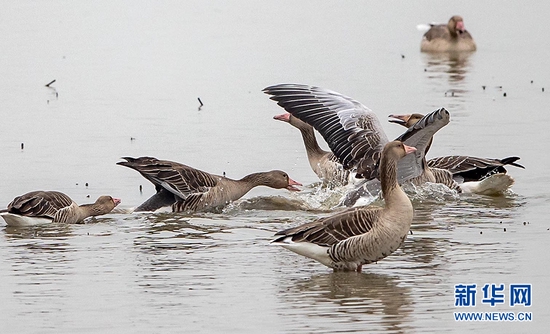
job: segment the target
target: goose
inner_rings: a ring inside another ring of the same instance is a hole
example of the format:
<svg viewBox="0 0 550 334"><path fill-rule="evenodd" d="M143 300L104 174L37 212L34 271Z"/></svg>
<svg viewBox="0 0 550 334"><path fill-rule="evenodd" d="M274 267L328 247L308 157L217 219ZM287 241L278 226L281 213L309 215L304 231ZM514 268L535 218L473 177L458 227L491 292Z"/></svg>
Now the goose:
<svg viewBox="0 0 550 334"><path fill-rule="evenodd" d="M275 120L286 122L300 130L305 147L309 163L312 169L322 182L325 187L333 188L347 184L350 172L344 168L335 155L331 152L323 150L318 144L315 135L313 127L289 113L274 116Z"/></svg>
<svg viewBox="0 0 550 334"><path fill-rule="evenodd" d="M470 33L465 28L463 18L460 16L456 15L451 17L447 24L430 24L430 28L423 36L421 43L421 52L451 52L472 51L476 51L476 45Z"/></svg>
<svg viewBox="0 0 550 334"><path fill-rule="evenodd" d="M507 165L523 168L525 167L515 162L521 158L515 156L507 157L502 159L490 158L483 158L460 155L453 155L433 158L427 161L428 167L432 169L443 169L449 171L452 175L453 179L458 183L461 191L466 192L472 192L480 194L497 195L508 189L515 182L511 176L505 175L508 172L504 166ZM389 122L401 125L408 128L424 117L424 115L417 113L412 114L396 115L389 115L390 119ZM427 155L432 142L431 140L430 144L426 146L426 153ZM489 178L492 179L482 183L478 182Z"/></svg>
<svg viewBox="0 0 550 334"><path fill-rule="evenodd" d="M1 216L9 226L26 226L51 223L60 223L73 224L82 222L85 218L107 214L113 210L122 200L108 196L100 196L95 203L91 204L78 205L66 194L56 191L33 191L17 197L8 205L6 210L2 210Z"/></svg>
<svg viewBox="0 0 550 334"><path fill-rule="evenodd" d="M405 145L399 141L393 141L386 144L382 150L380 162L380 177L385 205L382 207L368 206L349 208L330 216L313 221L302 225L277 232L271 244L279 245L289 250L306 257L311 258L336 271L354 271L361 272L363 265L378 261L388 256L401 246L408 234L413 218L413 207L409 199L397 182L397 161L418 149Z"/></svg>
<svg viewBox="0 0 550 334"><path fill-rule="evenodd" d="M371 189L379 190L378 173L377 165L382 149L388 140L375 113L359 102L349 97L333 91L318 87L301 84L279 84L263 89L265 93L280 106L297 118L313 126L322 136L328 144L331 150L346 170L354 170L356 178L362 178L367 180L356 185L356 189L348 193L343 205L352 205L365 193L372 193ZM413 146L417 148L414 154L409 155L398 162L397 177L399 183L410 182L417 185L427 182L436 182L436 178L446 178L449 187L457 187L449 172L438 170L434 172L426 166L424 156L426 147L435 133L450 121L450 115L446 109L440 108L427 115L395 140L403 141L407 146Z"/></svg>
<svg viewBox="0 0 550 334"><path fill-rule="evenodd" d="M154 211L163 207L171 206L173 212L185 212L190 213L198 211L206 211L220 208L240 198L253 188L257 186L266 186L277 189L285 188L290 191L300 191L295 186L303 185L291 179L286 172L278 170L250 174L239 180L235 180L205 172L180 163L166 160L160 160L153 157L122 157L127 161L121 161L116 164L131 168L137 171L144 177L155 185L156 193L133 211Z"/></svg>

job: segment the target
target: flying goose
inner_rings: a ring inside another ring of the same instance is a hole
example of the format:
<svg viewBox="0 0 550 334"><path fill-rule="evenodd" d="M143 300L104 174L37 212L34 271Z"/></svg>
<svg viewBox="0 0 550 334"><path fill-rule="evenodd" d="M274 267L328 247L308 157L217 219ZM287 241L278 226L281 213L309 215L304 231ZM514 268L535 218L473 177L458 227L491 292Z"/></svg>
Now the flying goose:
<svg viewBox="0 0 550 334"><path fill-rule="evenodd" d="M413 218L413 207L409 199L397 182L397 161L417 149L405 145L399 141L393 141L386 144L381 152L380 167L379 171L385 205L381 207L370 206L350 208L327 217L276 233L275 238L271 243L281 246L296 253L313 259L336 271L354 271L361 272L363 265L378 261L388 256L401 246L408 234Z"/></svg>
<svg viewBox="0 0 550 334"><path fill-rule="evenodd" d="M388 140L375 113L359 102L339 93L318 87L300 84L280 84L265 88L264 92L280 106L297 118L311 125L318 130L345 169L356 171L356 177L372 180L378 176L378 163L382 149ZM413 146L417 148L414 154L408 155L398 162L397 180L401 184L407 181L417 184L421 184L425 182L436 182L436 175L426 166L424 156L426 147L435 133L449 122L450 116L447 110L441 108L427 115L397 139L409 146ZM345 204L349 205L356 200L356 195ZM453 182L449 174L449 179Z"/></svg>
<svg viewBox="0 0 550 334"><path fill-rule="evenodd" d="M421 43L421 52L449 52L472 51L476 51L476 45L470 33L465 29L463 19L461 16L456 15L451 17L447 24L431 24L429 29L423 36Z"/></svg>
<svg viewBox="0 0 550 334"><path fill-rule="evenodd" d="M504 165L509 165L523 168L525 167L515 162L521 158L514 156L501 159L489 158L482 158L469 156L453 155L433 158L427 161L427 165L432 169L441 169L449 171L452 175L453 179L459 184L461 190L465 192L472 192L489 195L496 195L500 194L511 186L514 182L513 178L507 175L497 175L508 173ZM425 116L421 114L414 113L415 114L395 115L388 115L391 119L388 121L409 128ZM476 182L485 180L492 177L493 182L485 182L485 185ZM430 140L430 144L426 146L426 155L432 143Z"/></svg>
<svg viewBox="0 0 550 334"><path fill-rule="evenodd" d="M344 169L342 165L333 153L320 148L316 139L313 127L289 113L274 116L274 119L286 122L298 129L301 132L309 163L314 172L323 183L323 185L333 188L347 184L349 176L349 170Z"/></svg>
<svg viewBox="0 0 550 334"><path fill-rule="evenodd" d="M144 177L155 185L156 193L145 202L135 209L135 211L154 211L162 207L171 206L173 212L187 212L204 211L222 207L240 198L253 188L257 186L266 186L277 189L285 188L291 191L300 191L295 185L301 186L301 184L291 179L286 172L275 170L250 174L239 180L235 180L205 172L180 163L148 157L133 158L129 157L122 157L127 161L121 161L116 164L131 168L137 171Z"/></svg>
<svg viewBox="0 0 550 334"><path fill-rule="evenodd" d="M9 226L25 226L52 223L60 223L73 224L82 222L86 217L103 215L112 211L122 200L108 196L102 196L97 199L95 203L91 204L78 205L70 197L63 193L55 191L33 191L17 197L12 202L8 204L7 209L0 214Z"/></svg>

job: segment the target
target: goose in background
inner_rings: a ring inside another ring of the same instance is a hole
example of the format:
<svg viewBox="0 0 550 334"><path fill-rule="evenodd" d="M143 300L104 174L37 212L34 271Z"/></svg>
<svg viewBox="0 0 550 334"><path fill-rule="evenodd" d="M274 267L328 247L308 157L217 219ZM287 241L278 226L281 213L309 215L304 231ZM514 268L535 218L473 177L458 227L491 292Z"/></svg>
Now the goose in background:
<svg viewBox="0 0 550 334"><path fill-rule="evenodd" d="M462 191L486 195L500 195L510 187L515 182L511 176L505 175L508 172L504 166L507 165L523 168L525 167L515 162L521 158L514 156L501 159L489 158L483 158L459 155L432 158L426 162L431 169L441 169L449 171L452 175L453 179L459 184ZM417 113L412 114L396 115L389 115L390 119L389 122L401 125L408 128L417 123L424 115ZM432 141L428 144L425 153L427 154L431 145Z"/></svg>
<svg viewBox="0 0 550 334"><path fill-rule="evenodd" d="M144 177L155 185L156 193L133 211L154 211L163 207L171 206L173 212L187 212L204 211L222 208L231 202L240 198L253 188L257 186L265 186L277 189L285 188L290 191L300 191L295 186L301 184L291 179L286 172L278 170L250 174L239 180L235 180L221 176L208 173L180 163L148 157L133 158L124 156L125 160L116 164L131 168L137 171Z"/></svg>
<svg viewBox="0 0 550 334"><path fill-rule="evenodd" d="M388 256L401 246L408 234L413 218L413 207L409 199L397 182L397 161L417 149L405 145L399 141L393 141L386 144L381 153L380 166L379 171L383 197L385 203L383 207L370 206L350 208L330 216L276 233L272 244L279 245L298 254L315 260L336 271L354 271L361 272L363 265L378 261Z"/></svg>
<svg viewBox="0 0 550 334"><path fill-rule="evenodd" d="M456 15L451 17L447 24L430 24L430 28L423 36L421 43L421 52L451 52L474 51L476 50L476 45L470 33L465 28L463 18L460 16Z"/></svg>
<svg viewBox="0 0 550 334"><path fill-rule="evenodd" d="M55 191L33 191L17 197L8 205L6 210L2 210L0 214L9 226L28 226L51 223L61 223L72 224L79 223L89 217L103 215L112 211L122 200L108 196L102 196L97 199L95 203L91 204L78 205L70 197L63 193Z"/></svg>
<svg viewBox="0 0 550 334"><path fill-rule="evenodd" d="M309 163L312 169L322 182L324 186L331 188L347 185L350 172L344 168L335 155L331 152L323 150L318 144L313 127L289 113L282 114L274 116L274 119L286 122L298 129L301 133L305 147Z"/></svg>
<svg viewBox="0 0 550 334"><path fill-rule="evenodd" d="M336 92L313 86L298 84L278 84L264 89L265 93L280 106L295 117L312 126L318 131L328 144L331 150L346 170L351 170L356 172L355 178L362 178L367 180L356 186L356 190L348 193L343 205L353 205L357 199L367 192L379 191L378 170L378 164L382 149L388 140L375 113L356 100ZM406 145L416 147L414 154L408 155L398 162L397 177L398 183L411 182L418 185L427 182L435 182L439 174L444 174L450 187L457 187L450 174L445 171L434 175L425 162L424 156L426 147L435 133L449 122L450 116L447 110L441 108L427 115L414 126L406 130L397 140L403 141Z"/></svg>

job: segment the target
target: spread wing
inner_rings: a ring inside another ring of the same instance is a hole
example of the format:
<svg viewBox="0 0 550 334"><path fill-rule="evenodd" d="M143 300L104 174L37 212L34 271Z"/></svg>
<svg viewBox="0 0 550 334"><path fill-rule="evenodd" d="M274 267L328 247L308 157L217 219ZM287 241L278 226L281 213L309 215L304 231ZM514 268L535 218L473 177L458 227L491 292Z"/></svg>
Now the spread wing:
<svg viewBox="0 0 550 334"><path fill-rule="evenodd" d="M405 143L406 145L416 147L416 152L410 154L399 160L397 177L399 184L414 177L421 175L426 166L424 165L426 149L431 142L433 135L440 129L449 123L450 119L450 113L444 108L440 108L426 115L415 124L407 129L403 134L396 139Z"/></svg>
<svg viewBox="0 0 550 334"><path fill-rule="evenodd" d="M185 199L190 195L204 193L208 192L210 188L215 186L220 180L211 174L193 168L180 163L165 160L161 160L151 157L140 157L138 158L124 157L125 161L116 163L125 166L134 169L157 187L157 191L160 191L160 187L169 191L180 198Z"/></svg>
<svg viewBox="0 0 550 334"><path fill-rule="evenodd" d="M377 161L384 146L388 140L377 117L371 110L352 98L343 95L336 92L317 87L300 84L280 84L265 88L263 91L280 106L297 118L311 125L321 134L340 163L347 169L355 168L362 159Z"/></svg>
<svg viewBox="0 0 550 334"><path fill-rule="evenodd" d="M275 234L276 238L273 242L278 242L291 236L293 242L308 242L327 247L354 236L360 235L371 231L374 222L382 209L378 207L362 207L348 209L329 217L322 218L312 222L304 224L300 226L281 231Z"/></svg>
<svg viewBox="0 0 550 334"><path fill-rule="evenodd" d="M17 197L10 203L8 205L8 212L25 216L34 217L44 217L53 218L58 211L70 206L73 202L71 198L61 192L53 191L34 191Z"/></svg>

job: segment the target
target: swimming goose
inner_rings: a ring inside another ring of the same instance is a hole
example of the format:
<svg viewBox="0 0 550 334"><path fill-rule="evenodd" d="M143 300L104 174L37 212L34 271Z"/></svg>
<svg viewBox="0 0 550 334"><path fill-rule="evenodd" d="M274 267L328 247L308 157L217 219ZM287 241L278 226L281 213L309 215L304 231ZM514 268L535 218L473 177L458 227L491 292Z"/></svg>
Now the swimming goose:
<svg viewBox="0 0 550 334"><path fill-rule="evenodd" d="M286 122L298 129L301 132L309 162L312 169L323 183L322 184L331 188L341 186L347 183L349 175L349 171L344 169L334 154L320 148L316 139L313 127L289 113L274 116L274 119Z"/></svg>
<svg viewBox="0 0 550 334"><path fill-rule="evenodd" d="M134 211L154 211L162 207L171 206L173 212L191 212L208 210L222 207L240 198L253 188L262 185L277 189L285 188L291 191L300 191L295 185L301 186L301 184L291 179L286 172L277 170L250 174L239 180L235 180L205 172L180 163L148 157L133 158L129 157L122 157L126 160L116 164L134 169L148 180L154 184L157 192Z"/></svg>
<svg viewBox="0 0 550 334"><path fill-rule="evenodd" d="M106 214L112 211L122 200L108 196L102 196L97 199L95 203L91 204L78 205L68 196L63 193L55 191L33 191L17 197L12 202L8 204L7 210L0 214L9 226L25 226L49 223L63 223L72 224L81 222L88 217Z"/></svg>
<svg viewBox="0 0 550 334"><path fill-rule="evenodd" d="M525 169L525 167L515 162L521 158L514 156L501 159L491 158L482 158L469 156L456 155L452 156L446 156L433 158L427 161L428 166L432 168L439 168L449 170L456 181L461 182L478 181L496 173L507 173L505 165L509 165ZM420 120L424 115L416 113L412 114L398 115L389 115L390 119L389 122L398 124L408 128ZM431 142L426 148L426 155L431 145Z"/></svg>
<svg viewBox="0 0 550 334"><path fill-rule="evenodd" d="M288 112L300 120L313 126L322 136L345 169L356 171L356 177L371 180L378 176L378 163L382 149L388 140L375 113L359 102L339 93L318 87L300 84L278 84L262 90ZM400 184L407 181L418 183L435 180L435 176L426 167L424 161L425 148L435 133L449 122L450 116L447 110L441 108L427 115L413 127L406 130L404 134L397 139L409 146L413 146L417 148L416 152L402 159L398 163L397 179Z"/></svg>
<svg viewBox="0 0 550 334"><path fill-rule="evenodd" d="M463 19L461 16L454 15L456 16L451 17L447 24L431 24L431 27L424 35L421 42L421 52L449 52L472 51L476 51L476 45L470 33L465 29Z"/></svg>
<svg viewBox="0 0 550 334"><path fill-rule="evenodd" d="M281 246L296 253L313 259L336 271L354 271L361 272L362 266L383 259L398 249L407 237L413 218L413 207L409 199L397 182L397 164L398 160L417 149L405 145L399 141L392 141L385 145L381 153L380 168L380 175L383 197L386 204L382 207L371 206L351 208L324 218L276 233L275 238L271 243Z"/></svg>

